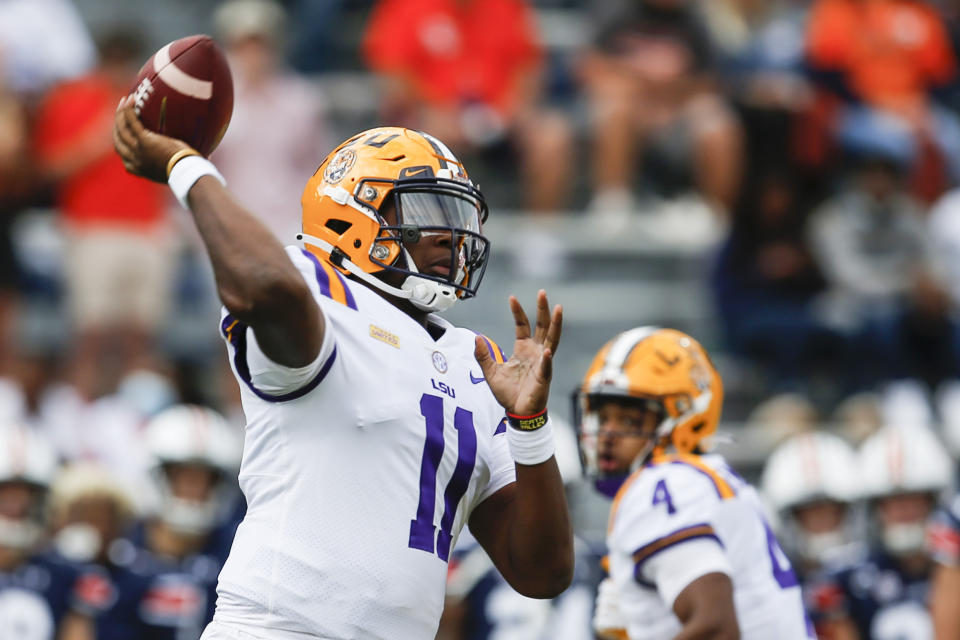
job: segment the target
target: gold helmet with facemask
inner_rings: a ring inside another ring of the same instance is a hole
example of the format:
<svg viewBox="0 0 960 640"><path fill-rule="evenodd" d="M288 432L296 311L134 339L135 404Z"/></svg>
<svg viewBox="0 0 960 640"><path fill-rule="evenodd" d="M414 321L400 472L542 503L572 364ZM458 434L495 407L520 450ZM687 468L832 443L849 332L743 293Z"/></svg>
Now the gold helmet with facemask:
<svg viewBox="0 0 960 640"><path fill-rule="evenodd" d="M458 160L444 144L429 134L398 127L383 127L361 132L341 144L327 157L307 183L302 197L303 219L301 237L307 250L341 270L391 295L408 300L425 311L444 311L459 299L472 297L478 288L489 257L489 242L480 232L488 214L487 203ZM447 277L424 273L425 265L416 265L403 243L415 243L425 236L449 237L450 255ZM382 276L391 271L405 276L399 287L390 285ZM396 220L388 220L384 214L391 204Z"/></svg>
<svg viewBox="0 0 960 640"><path fill-rule="evenodd" d="M629 474L603 474L597 467L597 444L600 424L597 415L597 407L604 401L618 401L643 404L658 415L657 426L649 444L634 462L634 467L641 465L653 454L664 451L669 447L681 454L698 453L708 449L707 439L717 431L723 398L722 382L707 353L695 339L679 331L654 327L640 327L621 333L603 347L594 358L575 397L575 414L580 436L581 456L587 474L593 477L598 490L612 496Z"/></svg>

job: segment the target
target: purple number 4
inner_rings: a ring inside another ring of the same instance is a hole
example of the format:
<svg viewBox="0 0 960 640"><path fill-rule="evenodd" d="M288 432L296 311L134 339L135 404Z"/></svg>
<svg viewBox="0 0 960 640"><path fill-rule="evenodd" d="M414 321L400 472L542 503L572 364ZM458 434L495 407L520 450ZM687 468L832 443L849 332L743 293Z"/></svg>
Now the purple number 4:
<svg viewBox="0 0 960 640"><path fill-rule="evenodd" d="M424 394L420 401L420 408L426 424L426 435L420 471L420 492L416 518L411 521L408 547L433 553L436 548L437 556L444 561L448 561L452 537L452 527L457 508L468 487L476 460L477 442L472 413L457 406L454 415L454 426L458 435L458 452L457 463L444 491L444 509L440 524L440 531L435 534L434 520L436 497L437 473L444 450L444 428L443 397Z"/></svg>

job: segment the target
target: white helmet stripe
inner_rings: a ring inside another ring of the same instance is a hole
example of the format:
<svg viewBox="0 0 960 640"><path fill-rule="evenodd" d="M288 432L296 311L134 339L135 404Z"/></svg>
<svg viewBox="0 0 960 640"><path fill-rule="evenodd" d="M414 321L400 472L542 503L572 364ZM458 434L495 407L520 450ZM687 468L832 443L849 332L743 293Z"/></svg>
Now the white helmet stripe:
<svg viewBox="0 0 960 640"><path fill-rule="evenodd" d="M904 445L899 431L891 431L888 443L888 461L890 476L893 486L900 486L904 484Z"/></svg>
<svg viewBox="0 0 960 640"><path fill-rule="evenodd" d="M426 133L421 131L421 135L428 141L437 153L445 169L450 169L449 162L459 163L459 161L449 148L440 140Z"/></svg>
<svg viewBox="0 0 960 640"><path fill-rule="evenodd" d="M807 486L817 486L822 485L819 459L817 454L816 441L810 434L805 434L797 441L800 451L802 467Z"/></svg>
<svg viewBox="0 0 960 640"><path fill-rule="evenodd" d="M654 334L660 328L647 326L633 329L622 333L615 338L605 358L604 364L596 375L596 379L603 381L608 380L616 381L619 386L628 386L623 369L627 359L632 351L641 341Z"/></svg>

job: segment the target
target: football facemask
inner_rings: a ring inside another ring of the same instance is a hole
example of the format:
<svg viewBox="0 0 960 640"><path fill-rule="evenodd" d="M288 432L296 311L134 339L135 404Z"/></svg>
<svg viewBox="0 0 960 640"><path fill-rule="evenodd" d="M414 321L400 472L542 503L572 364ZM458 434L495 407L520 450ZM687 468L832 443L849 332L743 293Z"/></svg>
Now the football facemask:
<svg viewBox="0 0 960 640"><path fill-rule="evenodd" d="M374 240L370 260L387 271L401 273L437 283L455 290L462 299L474 296L482 278L489 255L489 241L480 234L481 225L487 214L485 203L474 188L452 181L436 180L409 182L394 185L391 192L396 212L397 224L382 226L384 234ZM404 259L388 265L377 257L394 254L389 245L415 244L422 241L429 241L449 248L449 257L441 262L430 265L418 265L404 247ZM426 271L437 268L446 275L431 274Z"/></svg>

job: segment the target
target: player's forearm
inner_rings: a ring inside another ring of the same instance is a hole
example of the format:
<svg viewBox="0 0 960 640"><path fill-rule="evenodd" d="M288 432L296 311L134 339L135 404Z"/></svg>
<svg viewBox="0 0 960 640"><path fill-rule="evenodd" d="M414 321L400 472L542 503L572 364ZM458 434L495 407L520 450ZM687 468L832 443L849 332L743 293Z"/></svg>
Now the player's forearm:
<svg viewBox="0 0 960 640"><path fill-rule="evenodd" d="M930 597L931 616L933 620L935 640L955 640L960 639L960 610L956 605L957 593L960 593L960 568L937 565L933 578Z"/></svg>
<svg viewBox="0 0 960 640"><path fill-rule="evenodd" d="M740 636L739 631L736 627L730 628L718 624L698 621L692 621L691 623L685 624L683 629L673 640L739 640Z"/></svg>
<svg viewBox="0 0 960 640"><path fill-rule="evenodd" d="M673 610L683 626L682 630L674 640L739 640L740 634L733 596L733 586L730 577L724 573L714 572L696 579L679 594L673 605Z"/></svg>
<svg viewBox="0 0 960 640"><path fill-rule="evenodd" d="M303 278L288 257L284 249L267 228L234 200L226 189L214 178L207 176L200 179L189 191L188 200L197 227L211 259L219 297L229 312L239 320L254 328L265 353L278 363L293 367L309 364L316 356L322 341L323 319Z"/></svg>
<svg viewBox="0 0 960 640"><path fill-rule="evenodd" d="M572 579L574 562L572 528L562 481L555 458L551 458L538 465L516 465L516 488L508 539L509 556L513 574L512 586L524 596L549 599L558 595L568 587Z"/></svg>

